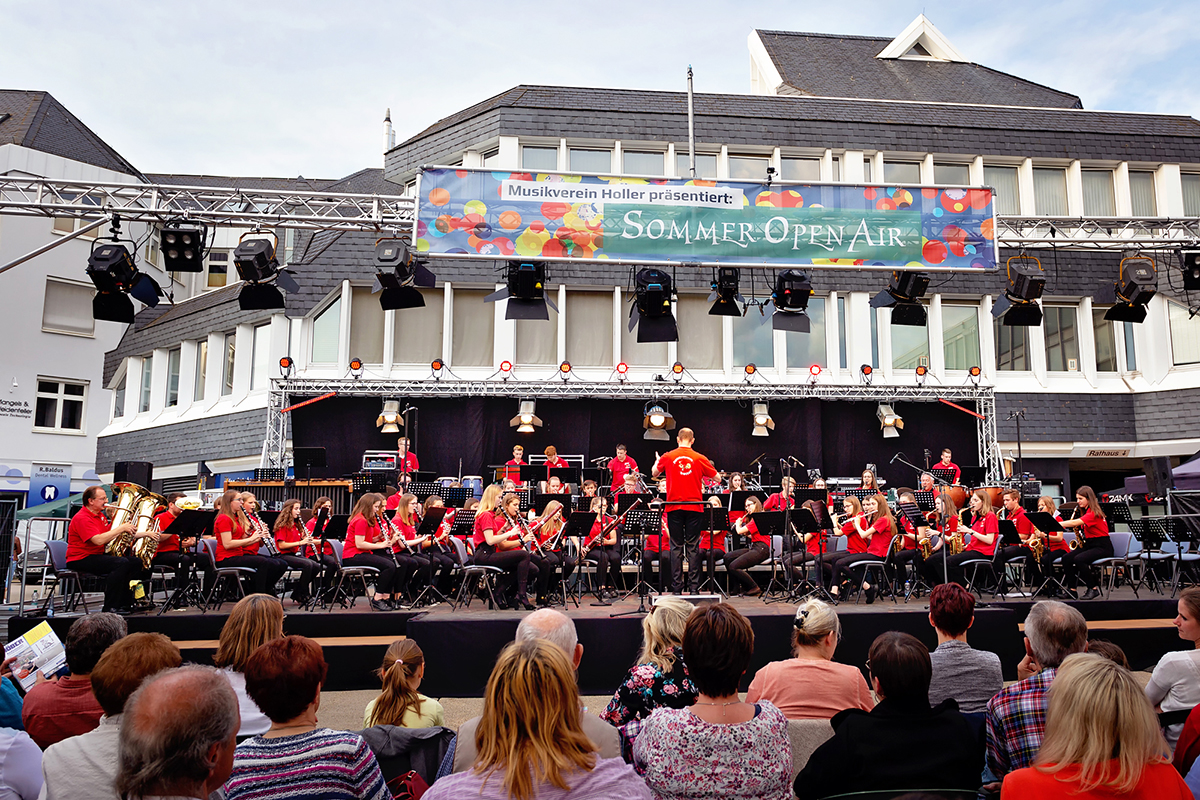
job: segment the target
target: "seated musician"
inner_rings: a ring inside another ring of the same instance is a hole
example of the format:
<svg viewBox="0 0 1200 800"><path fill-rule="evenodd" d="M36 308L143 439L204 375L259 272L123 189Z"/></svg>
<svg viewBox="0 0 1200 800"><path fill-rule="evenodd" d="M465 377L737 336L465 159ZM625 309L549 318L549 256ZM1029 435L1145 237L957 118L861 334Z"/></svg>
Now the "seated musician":
<svg viewBox="0 0 1200 800"><path fill-rule="evenodd" d="M717 586L715 573L716 563L718 559L723 562L726 551L726 530L714 531L704 530L701 535L700 546L701 562L706 571L704 581L706 585L710 580ZM722 505L721 498L715 495L709 497L708 502L711 506L719 509Z"/></svg>
<svg viewBox="0 0 1200 800"><path fill-rule="evenodd" d="M845 583L842 587L834 586L830 592L835 596L844 595L850 586L861 585L868 603L874 602L876 587L864 581L862 573L865 569L856 571L852 569L855 564L864 561L885 559L897 529L885 497L881 493L864 499L862 503L862 513L850 521L852 530L866 547L864 551L848 553L835 559L834 580L843 575Z"/></svg>
<svg viewBox="0 0 1200 800"><path fill-rule="evenodd" d="M375 593L370 602L372 609L380 611L389 611L399 607L408 578L414 568L414 563L411 559L395 557L390 553L393 543L380 529L384 500L383 496L375 493L365 493L355 504L349 520L343 549L343 565L353 567L358 566L371 567L379 570Z"/></svg>
<svg viewBox="0 0 1200 800"><path fill-rule="evenodd" d="M255 569L255 593L274 594L274 586L288 568L283 561L258 554L261 541L270 533L255 528L245 512L240 496L235 490L228 490L213 504L218 512L213 528L216 535L215 561L218 567L249 567Z"/></svg>
<svg viewBox="0 0 1200 800"><path fill-rule="evenodd" d="M993 557L999 540L999 529L997 517L992 508L990 498L986 491L976 490L969 499L969 507L972 513L972 523L969 528L959 520L957 528L959 533L970 535L970 540L966 545L964 551L947 559L947 581L966 585L964 570L960 566L963 561Z"/></svg>
<svg viewBox="0 0 1200 800"><path fill-rule="evenodd" d="M1094 599L1100 596L1098 571L1090 566L1097 559L1114 557L1114 549L1107 520L1093 489L1088 486L1080 486L1076 491L1076 511L1072 518L1063 522L1062 527L1075 530L1076 539L1082 539L1082 546L1063 555L1064 581L1069 596L1075 594L1077 577L1080 572L1089 589L1081 599L1086 600Z"/></svg>
<svg viewBox="0 0 1200 800"><path fill-rule="evenodd" d="M901 512L898 516L899 533L902 537L902 546L890 555L890 561L902 578L907 578L910 565L914 581L918 575L922 561L919 543L928 533L928 525L914 526L907 516ZM913 492L905 491L898 496L899 504L911 504L915 509L916 501Z"/></svg>
<svg viewBox="0 0 1200 800"><path fill-rule="evenodd" d="M825 550L832 525L826 513L826 507L817 500L807 500L801 506L798 515L811 519L818 529L817 532L807 532L794 534L790 553L784 555L784 561L793 568L793 575L796 580L803 580L805 576L803 566L807 561L816 559L818 555L825 556ZM799 532L800 526L793 522L793 530ZM811 527L806 518L804 527Z"/></svg>
<svg viewBox="0 0 1200 800"><path fill-rule="evenodd" d="M864 469L861 476L860 489L869 489L877 492L881 492L875 473L872 469Z"/></svg>
<svg viewBox="0 0 1200 800"><path fill-rule="evenodd" d="M598 497L592 501L589 511L597 513L597 518L583 546L583 557L597 564L597 594L600 598L616 596L617 587L621 582L621 562L618 526L612 525L609 531L612 518L607 515L608 504L606 498ZM607 587L606 580L611 573L612 587Z"/></svg>
<svg viewBox="0 0 1200 800"><path fill-rule="evenodd" d="M625 476L630 473L638 474L638 467L636 461L627 455L627 447L623 444L618 444L615 451L617 456L606 463L606 468L610 471L612 478L611 490L615 493L619 491L624 484Z"/></svg>
<svg viewBox="0 0 1200 800"><path fill-rule="evenodd" d="M653 570L653 564L657 561L659 566L658 579L659 593L667 592L670 586L671 564L670 539L665 514L662 519L660 532L646 535L641 557L643 578L648 583Z"/></svg>
<svg viewBox="0 0 1200 800"><path fill-rule="evenodd" d="M781 488L780 492L771 494L763 505L763 510L768 511L777 510L794 509L796 504L795 502L794 491L796 487L796 482L791 476L785 476L781 478Z"/></svg>
<svg viewBox="0 0 1200 800"><path fill-rule="evenodd" d="M552 445L545 448L544 453L546 460L545 462L547 469L554 468L564 468L569 467L569 464L558 456L555 446Z"/></svg>
<svg viewBox="0 0 1200 800"><path fill-rule="evenodd" d="M569 511L558 500L552 500L547 503L543 512L530 526L537 538L539 548L532 556L539 570L536 585L537 605L545 606L550 604L550 588L555 576L561 570L558 586L566 582L575 569L576 561L564 551L561 533L565 525L565 518Z"/></svg>
<svg viewBox="0 0 1200 800"><path fill-rule="evenodd" d="M300 572L300 577L297 581L291 598L298 604L305 604L315 591L314 584L322 570L320 565L312 559L303 557L300 552L304 546L316 544L307 530L302 536L300 529L301 521L301 501L289 498L283 505L274 523L272 533L279 555L275 557L286 563L289 568ZM327 575L327 580L331 579L333 575Z"/></svg>
<svg viewBox="0 0 1200 800"><path fill-rule="evenodd" d="M320 496L314 502L310 517L304 525L314 542L312 546L306 545L302 547L299 554L303 557L317 560L316 553L318 549L322 549L320 543L323 537L324 527L332 513L332 499L327 496ZM320 561L324 567L323 588L327 589L332 586L332 579L336 575L338 568L337 560L331 544L325 541ZM317 531L317 525L320 520L322 529Z"/></svg>
<svg viewBox="0 0 1200 800"><path fill-rule="evenodd" d="M918 547L928 546L930 553L928 558L924 557L919 568L922 577L930 586L945 582L943 567L943 560L949 553L942 553L950 535L956 531L959 523L958 511L948 493L935 496L935 511L927 515L931 525L918 533Z"/></svg>
<svg viewBox="0 0 1200 800"><path fill-rule="evenodd" d="M831 521L840 535L845 537L845 548L826 553L822 563L822 576L827 589L833 590L834 579L837 574L837 562L844 557L866 552L867 542L859 535L854 522L862 513L862 507L860 501L852 495L848 495L842 499L843 514L839 515L831 515Z"/></svg>
<svg viewBox="0 0 1200 800"><path fill-rule="evenodd" d="M547 494L570 494L570 488L562 483L560 478L557 476L552 476L547 480L546 491Z"/></svg>
<svg viewBox="0 0 1200 800"><path fill-rule="evenodd" d="M614 494L640 494L638 484L638 473L625 473L622 485L614 490Z"/></svg>
<svg viewBox="0 0 1200 800"><path fill-rule="evenodd" d="M583 497L594 497L598 495L598 484L594 481L589 479L583 481L581 485L581 493Z"/></svg>
<svg viewBox="0 0 1200 800"><path fill-rule="evenodd" d="M745 501L745 516L732 525L733 532L739 535L751 537L750 547L729 551L724 558L726 569L731 577L730 590L734 590L733 581L737 581L741 588L744 596L750 597L759 596L763 592L755 580L748 572L749 568L762 563L770 556L770 540L768 536L760 533L752 515L763 511L763 506L758 497L751 495Z"/></svg>
<svg viewBox="0 0 1200 800"><path fill-rule="evenodd" d="M1006 489L1003 493L1003 519L1013 522L1021 542L1021 545L1001 545L996 557L1001 564L1016 558L1025 558L1026 580L1032 584L1040 575L1039 565L1033 554L1029 544L1034 535L1033 526L1021 504L1021 492L1017 489Z"/></svg>
<svg viewBox="0 0 1200 800"><path fill-rule="evenodd" d="M936 492L935 478L930 472L923 472L920 477L920 491Z"/></svg>
<svg viewBox="0 0 1200 800"><path fill-rule="evenodd" d="M529 578L537 575L529 552L522 544L518 527L520 498L514 494L505 494L501 500L499 486L493 483L485 489L476 514L474 534L472 540L474 544L474 563L481 565L498 567L504 570L508 579L503 596L496 599L501 606L534 610L535 606L528 601L527 593Z"/></svg>
<svg viewBox="0 0 1200 800"><path fill-rule="evenodd" d="M505 493L515 492L519 490L517 484L513 479L505 478L501 484L501 491Z"/></svg>
<svg viewBox="0 0 1200 800"><path fill-rule="evenodd" d="M208 558L196 558L194 551L197 537L191 536L182 540L177 533L164 533L182 512L176 501L188 496L180 492L174 492L167 495L167 508L154 518L155 527L160 534L156 553L151 563L152 567L166 567L171 569L177 585L188 578L193 564L204 572L204 586L209 588L216 572Z"/></svg>
<svg viewBox="0 0 1200 800"><path fill-rule="evenodd" d="M129 582L138 578L142 572L141 562L128 551L120 555L106 554L105 548L114 538L135 532L135 525L131 522L113 528L105 510L108 500L106 490L100 486L89 486L83 493L83 507L71 520L68 527L67 565L70 569L106 578L103 611L124 612L131 609L133 599Z"/></svg>
<svg viewBox="0 0 1200 800"><path fill-rule="evenodd" d="M459 563L459 551L448 541L458 509L450 508L445 513L438 531L434 538L434 545L440 549L443 553L450 557L455 564ZM427 497L423 505L425 515L432 508L444 507L444 499L435 494ZM457 536L458 540L463 541L465 550L465 536Z"/></svg>
<svg viewBox="0 0 1200 800"><path fill-rule="evenodd" d="M1060 560L1070 552L1069 547L1062 532L1053 531L1045 532L1040 531L1035 528L1035 535L1041 538L1045 544L1039 566L1039 574L1043 580L1050 575L1055 562ZM1038 511L1050 514L1061 523L1062 518L1053 499L1048 496L1041 496L1038 501ZM1059 593L1057 589L1048 585L1039 589L1039 594L1056 597Z"/></svg>
<svg viewBox="0 0 1200 800"><path fill-rule="evenodd" d="M445 596L450 589L451 574L454 566L454 560L433 546L433 538L429 536L417 536L417 529L420 524L419 510L421 506L416 496L412 494L406 494L402 497L392 521L399 534L393 548L398 557L407 556L415 561L414 577L419 577L424 584L436 586L438 592Z"/></svg>

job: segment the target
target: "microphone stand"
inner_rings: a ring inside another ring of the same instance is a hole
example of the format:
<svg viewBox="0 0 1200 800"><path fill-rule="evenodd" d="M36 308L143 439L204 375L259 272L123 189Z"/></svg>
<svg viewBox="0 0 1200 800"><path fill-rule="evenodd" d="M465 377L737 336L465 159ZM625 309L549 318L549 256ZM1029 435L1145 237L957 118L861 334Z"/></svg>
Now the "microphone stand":
<svg viewBox="0 0 1200 800"><path fill-rule="evenodd" d="M943 582L948 582L948 548L947 535L945 531L945 509L948 498L948 491L949 483L930 472L939 488L939 497L942 501L942 510L938 512L937 523L940 538L943 564ZM920 468L903 458L901 453L897 453L889 463L899 462L921 473Z"/></svg>
<svg viewBox="0 0 1200 800"><path fill-rule="evenodd" d="M790 498L784 495L783 486L785 479L791 484L791 467L786 458L779 458L781 473L779 497L783 505L784 519L781 553L785 570L784 593L781 599L791 598L792 590L792 574L789 556L791 552L790 541L790 507L789 502ZM766 603L766 595L771 591L771 586L776 580L773 576L763 594Z"/></svg>

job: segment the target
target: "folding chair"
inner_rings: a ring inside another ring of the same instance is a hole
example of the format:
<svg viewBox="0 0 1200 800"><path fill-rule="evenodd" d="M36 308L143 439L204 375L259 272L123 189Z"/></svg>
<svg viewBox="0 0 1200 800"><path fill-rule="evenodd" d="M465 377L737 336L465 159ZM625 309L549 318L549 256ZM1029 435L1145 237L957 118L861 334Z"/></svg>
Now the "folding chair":
<svg viewBox="0 0 1200 800"><path fill-rule="evenodd" d="M369 599L367 580L369 576L375 582L380 572L377 568L368 566L344 566L343 561L343 540L327 539L337 563L338 569L338 578L329 601L330 605L334 602L345 602L349 600L348 607L353 608L359 596ZM353 587L353 579L357 578L362 591L349 594L343 588L347 578L352 579L349 586Z"/></svg>
<svg viewBox="0 0 1200 800"><path fill-rule="evenodd" d="M487 565L478 565L469 562L464 543L456 537L451 536L450 540L458 554L461 566L459 571L462 576L462 581L457 594L453 602L452 610L456 610L465 604L468 609L481 580L488 593L488 609L494 609L496 605L495 591L497 578L505 572L499 567Z"/></svg>
<svg viewBox="0 0 1200 800"><path fill-rule="evenodd" d="M224 601L223 596L219 590L226 579L232 579L237 590L239 599L246 596L240 578L256 575L256 569L249 567L220 567L216 561L215 556L216 541L202 537L199 541L215 572L215 577L202 607L202 612L209 610L214 594L217 598L216 608L220 608Z"/></svg>
<svg viewBox="0 0 1200 800"><path fill-rule="evenodd" d="M1105 599L1109 599L1119 571L1124 570L1126 574L1126 580L1129 580L1127 558L1132 537L1131 532L1110 532L1109 536L1114 550L1114 556L1099 559L1092 563L1091 567L1100 570L1100 578L1103 582L1104 570L1109 569L1107 585L1105 592Z"/></svg>
<svg viewBox="0 0 1200 800"><path fill-rule="evenodd" d="M75 609L77 603L82 603L85 614L89 612L81 581L81 573L68 567L66 559L68 544L65 540L47 540L45 543L50 555L51 564L55 577L55 586L46 594L40 610L45 611L52 605L54 593L53 589L61 589L63 597L63 612L69 612ZM67 586L71 586L71 592L67 591Z"/></svg>

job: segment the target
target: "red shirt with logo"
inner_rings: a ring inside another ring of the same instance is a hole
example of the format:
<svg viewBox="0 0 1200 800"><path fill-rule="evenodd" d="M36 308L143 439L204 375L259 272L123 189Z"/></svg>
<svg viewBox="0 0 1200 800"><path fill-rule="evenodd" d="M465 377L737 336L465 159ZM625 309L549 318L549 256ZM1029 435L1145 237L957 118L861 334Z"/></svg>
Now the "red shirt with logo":
<svg viewBox="0 0 1200 800"><path fill-rule="evenodd" d="M976 533L998 535L999 529L997 516L993 513L989 513L983 517L978 517L972 522L971 529ZM998 540L994 537L991 544L985 544L976 536L972 536L970 542L966 545L965 550L970 551L976 551L989 556L994 555Z"/></svg>
<svg viewBox="0 0 1200 800"><path fill-rule="evenodd" d="M871 525L873 533L867 549L867 553L881 558L886 556L894 534L894 528L891 522L885 514L881 514Z"/></svg>
<svg viewBox="0 0 1200 800"><path fill-rule="evenodd" d="M637 471L637 465L635 460L631 457L627 455L624 462L614 458L609 461L606 468L612 473L612 488L614 492L619 490L623 486L625 474Z"/></svg>
<svg viewBox="0 0 1200 800"><path fill-rule="evenodd" d="M157 552L161 553L170 552L176 552L180 550L180 541L178 535L174 534L170 534L161 538L158 545ZM169 511L164 511L153 518L160 532L165 531L174 520L178 517Z"/></svg>
<svg viewBox="0 0 1200 800"><path fill-rule="evenodd" d="M104 545L94 544L91 540L94 536L108 532L111 528L111 522L103 512L98 515L91 512L87 508L83 508L73 516L68 527L68 540L67 561L69 562L90 556L104 553Z"/></svg>
<svg viewBox="0 0 1200 800"><path fill-rule="evenodd" d="M706 457L689 447L679 447L661 456L654 467L657 473L666 475L667 488L666 505L663 513L669 513L676 510L688 510L700 512L702 508L697 504L679 505L677 501L691 501L695 504L702 500L703 482L704 477L713 478L718 474L712 464Z"/></svg>
<svg viewBox="0 0 1200 800"><path fill-rule="evenodd" d="M247 534L241 524L232 517L222 513L217 515L214 525L214 533L216 537L216 551L215 560L219 562L226 559L239 556L257 554L258 545L252 545L248 547L236 547L226 548L223 543L222 533L228 533L231 540L238 540L246 538Z"/></svg>

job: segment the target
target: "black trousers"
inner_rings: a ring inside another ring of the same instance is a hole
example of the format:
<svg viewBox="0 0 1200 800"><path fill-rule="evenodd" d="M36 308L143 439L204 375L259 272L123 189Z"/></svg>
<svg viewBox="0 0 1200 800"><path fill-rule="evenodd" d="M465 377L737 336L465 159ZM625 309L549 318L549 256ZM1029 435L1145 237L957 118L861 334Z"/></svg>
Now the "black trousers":
<svg viewBox="0 0 1200 800"><path fill-rule="evenodd" d="M748 548L740 549L729 552L723 557L726 568L732 579L736 580L744 590L750 590L757 587L757 583L747 570L766 561L770 554L770 547L764 542L755 542ZM731 592L733 587L731 582Z"/></svg>
<svg viewBox="0 0 1200 800"><path fill-rule="evenodd" d="M591 561L597 564L597 588L602 589L607 587L606 576L611 576L611 587L615 590L624 586L621 571L621 561L620 544L604 546L599 545L591 549L585 556L586 560Z"/></svg>
<svg viewBox="0 0 1200 800"><path fill-rule="evenodd" d="M242 555L227 558L217 562L217 568L232 567L249 567L255 569L254 584L255 592L273 594L275 585L286 571L288 566L281 560L273 557L258 555Z"/></svg>
<svg viewBox="0 0 1200 800"><path fill-rule="evenodd" d="M1069 554L1070 550L1054 550L1046 549L1043 553L1040 563L1040 575L1043 582L1048 577L1052 575L1054 562L1061 562Z"/></svg>
<svg viewBox="0 0 1200 800"><path fill-rule="evenodd" d="M538 572L531 572L537 568L532 564L531 554L523 548L503 551L494 550L487 546L481 546L474 555L474 562L479 565L498 567L506 571L514 589L517 599L524 600L528 592L528 584L531 574L536 577Z"/></svg>
<svg viewBox="0 0 1200 800"><path fill-rule="evenodd" d="M714 549L702 549L700 552L702 563L706 571L705 576L706 581L710 579L716 582L716 567L718 560L724 562L725 551L721 549L718 548Z"/></svg>
<svg viewBox="0 0 1200 800"><path fill-rule="evenodd" d="M831 566L832 582L847 581L855 581L855 575L851 568L857 562L877 559L878 557L868 552L857 553L845 552L836 554L824 562Z"/></svg>
<svg viewBox="0 0 1200 800"><path fill-rule="evenodd" d="M274 557L285 563L288 569L293 569L300 572L300 576L295 585L292 595L292 599L299 603L303 603L312 595L314 582L322 568L315 561L295 555L286 555L282 554Z"/></svg>
<svg viewBox="0 0 1200 800"><path fill-rule="evenodd" d="M658 579L657 584L660 592L665 592L669 583L669 577L672 573L672 556L670 551L663 552L650 550L643 550L641 558L643 580L652 584L653 563L658 562ZM707 553L712 551L702 551L702 556Z"/></svg>
<svg viewBox="0 0 1200 800"><path fill-rule="evenodd" d="M666 513L671 545L671 591L680 594L683 590L683 562L686 555L688 565L688 581L689 591L696 593L699 589L701 568L699 550L699 545L704 519L704 512L680 509Z"/></svg>
<svg viewBox="0 0 1200 800"><path fill-rule="evenodd" d="M560 583L566 581L575 569L576 563L572 557L560 551L549 551L533 555L532 559L538 570L536 584L536 594L539 601L543 601L548 597L550 587L556 575L561 568Z"/></svg>
<svg viewBox="0 0 1200 800"><path fill-rule="evenodd" d="M449 586L455 562L452 557L438 550L427 549L418 554L414 554L415 558L429 562L430 572L427 579L444 595L449 591Z"/></svg>
<svg viewBox="0 0 1200 800"><path fill-rule="evenodd" d="M392 557L373 553L362 552L343 560L343 565L349 567L371 567L380 571L376 581L376 592L383 594L402 594L404 587L403 578L411 574L412 566L411 558L407 556L397 556L397 560L393 561Z"/></svg>
<svg viewBox="0 0 1200 800"><path fill-rule="evenodd" d="M104 610L129 607L132 603L133 597L129 587L129 582L142 577L143 571L141 561L132 555L114 556L106 554L94 554L66 563L70 569L106 578L105 589Z"/></svg>
<svg viewBox="0 0 1200 800"><path fill-rule="evenodd" d="M1069 551L1062 559L1065 576L1065 584L1068 589L1075 590L1077 583L1077 576L1081 574L1088 588L1098 588L1099 584L1098 572L1089 566L1099 559L1112 557L1114 553L1111 537L1105 536L1085 539L1083 547L1077 550Z"/></svg>
<svg viewBox="0 0 1200 800"><path fill-rule="evenodd" d="M174 580L178 584L187 579L193 565L207 567L209 571L213 569L206 558L198 558L196 553L182 551L157 552L151 563L152 567L164 567L172 571Z"/></svg>
<svg viewBox="0 0 1200 800"><path fill-rule="evenodd" d="M965 569L961 567L961 563L971 560L991 560L993 565L997 564L993 557L979 551L965 550L959 554L948 556L946 582L956 582L965 587L967 583Z"/></svg>
<svg viewBox="0 0 1200 800"><path fill-rule="evenodd" d="M921 553L919 549L905 549L894 552L889 560L891 565L901 577L907 579L909 565L911 566L913 579L915 579L919 576L922 559Z"/></svg>

